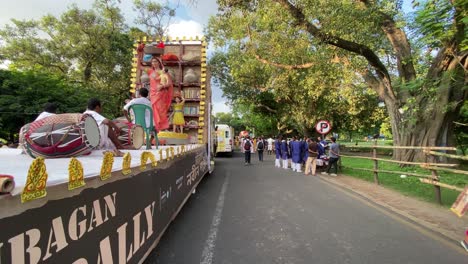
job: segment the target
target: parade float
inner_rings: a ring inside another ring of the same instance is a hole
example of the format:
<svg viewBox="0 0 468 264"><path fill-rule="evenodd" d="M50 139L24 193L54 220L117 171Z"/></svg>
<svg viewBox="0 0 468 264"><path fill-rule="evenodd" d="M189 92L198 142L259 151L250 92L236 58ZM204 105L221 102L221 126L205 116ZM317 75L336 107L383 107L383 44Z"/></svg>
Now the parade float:
<svg viewBox="0 0 468 264"><path fill-rule="evenodd" d="M211 128L210 124L211 94L206 63L206 42L202 39L168 39L163 40L165 46L162 54L162 62L169 70L175 91L183 94L186 102L183 110L186 123L182 134L159 130L157 143L148 150L140 141L138 150L122 150L125 156L119 157L108 151L94 150L99 141L99 135L95 135L96 125L87 115L71 114L58 118L64 122L65 117L69 125L58 125L49 118L39 123L34 122L25 126L20 134L24 143L24 149L0 149L0 263L110 263L141 263L156 245L164 232L205 175L214 169L211 160ZM137 95L139 89L145 86L146 51L162 41L143 38L135 42L131 92Z"/></svg>

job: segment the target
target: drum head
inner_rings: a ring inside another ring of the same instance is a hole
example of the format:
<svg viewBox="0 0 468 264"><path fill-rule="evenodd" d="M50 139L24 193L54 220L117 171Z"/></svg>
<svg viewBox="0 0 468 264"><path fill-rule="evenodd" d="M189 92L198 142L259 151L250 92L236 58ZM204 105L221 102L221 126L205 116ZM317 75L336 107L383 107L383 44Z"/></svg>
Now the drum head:
<svg viewBox="0 0 468 264"><path fill-rule="evenodd" d="M88 142L91 148L94 148L100 145L100 133L99 128L96 121L95 120L92 116L87 116L84 121L84 132L86 136Z"/></svg>
<svg viewBox="0 0 468 264"><path fill-rule="evenodd" d="M143 145L145 143L145 139L144 130L141 126L137 125L135 125L132 130L133 130L132 137L132 142L135 149L140 149Z"/></svg>

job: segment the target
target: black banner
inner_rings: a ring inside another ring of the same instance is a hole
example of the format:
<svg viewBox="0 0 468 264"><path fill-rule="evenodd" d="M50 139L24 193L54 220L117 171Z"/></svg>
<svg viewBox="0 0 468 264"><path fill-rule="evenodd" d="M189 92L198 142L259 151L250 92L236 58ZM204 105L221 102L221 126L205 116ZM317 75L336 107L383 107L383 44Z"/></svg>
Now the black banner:
<svg viewBox="0 0 468 264"><path fill-rule="evenodd" d="M44 206L28 210L18 215L0 219L0 263L22 264L27 263L71 263L75 264L96 263L114 264L137 263L141 260L170 221L174 214L208 170L207 156L204 147L196 151L188 153L169 162L167 167L158 164L158 168L145 171L131 177L109 183L96 188L86 188L79 195L58 200L48 201Z"/></svg>

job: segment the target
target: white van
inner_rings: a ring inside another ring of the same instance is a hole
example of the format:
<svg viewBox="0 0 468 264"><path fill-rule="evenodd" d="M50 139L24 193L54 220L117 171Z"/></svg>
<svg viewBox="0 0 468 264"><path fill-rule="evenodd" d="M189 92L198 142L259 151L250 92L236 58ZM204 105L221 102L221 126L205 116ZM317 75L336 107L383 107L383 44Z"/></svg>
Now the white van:
<svg viewBox="0 0 468 264"><path fill-rule="evenodd" d="M228 125L224 124L217 124L216 126L215 124L215 129L217 137L217 144L216 153L228 153L232 155L232 153L234 150L234 129Z"/></svg>

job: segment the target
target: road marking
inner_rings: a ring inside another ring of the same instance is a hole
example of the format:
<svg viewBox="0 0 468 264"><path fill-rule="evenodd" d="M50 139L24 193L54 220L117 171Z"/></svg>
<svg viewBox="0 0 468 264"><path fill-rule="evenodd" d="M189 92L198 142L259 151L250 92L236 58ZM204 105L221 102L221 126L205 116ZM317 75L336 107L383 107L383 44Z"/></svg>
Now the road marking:
<svg viewBox="0 0 468 264"><path fill-rule="evenodd" d="M213 259L213 252L215 247L216 239L219 227L221 220L222 213L224 206L225 194L227 187L230 174L228 171L222 187L218 200L216 207L215 213L213 217L207 240L206 240L204 249L202 255L200 264L211 264Z"/></svg>
<svg viewBox="0 0 468 264"><path fill-rule="evenodd" d="M386 209L375 203L366 199L358 194L354 193L352 190L348 190L343 187L339 186L328 181L323 179L320 180L333 188L340 191L345 194L369 206L390 217L398 222L407 226L432 239L437 241L458 252L465 255L468 253L457 244L450 242L453 240L448 241L448 238L438 236L431 231L428 230L424 227L422 227L404 218L404 216L400 216L397 212L386 211L390 209Z"/></svg>

